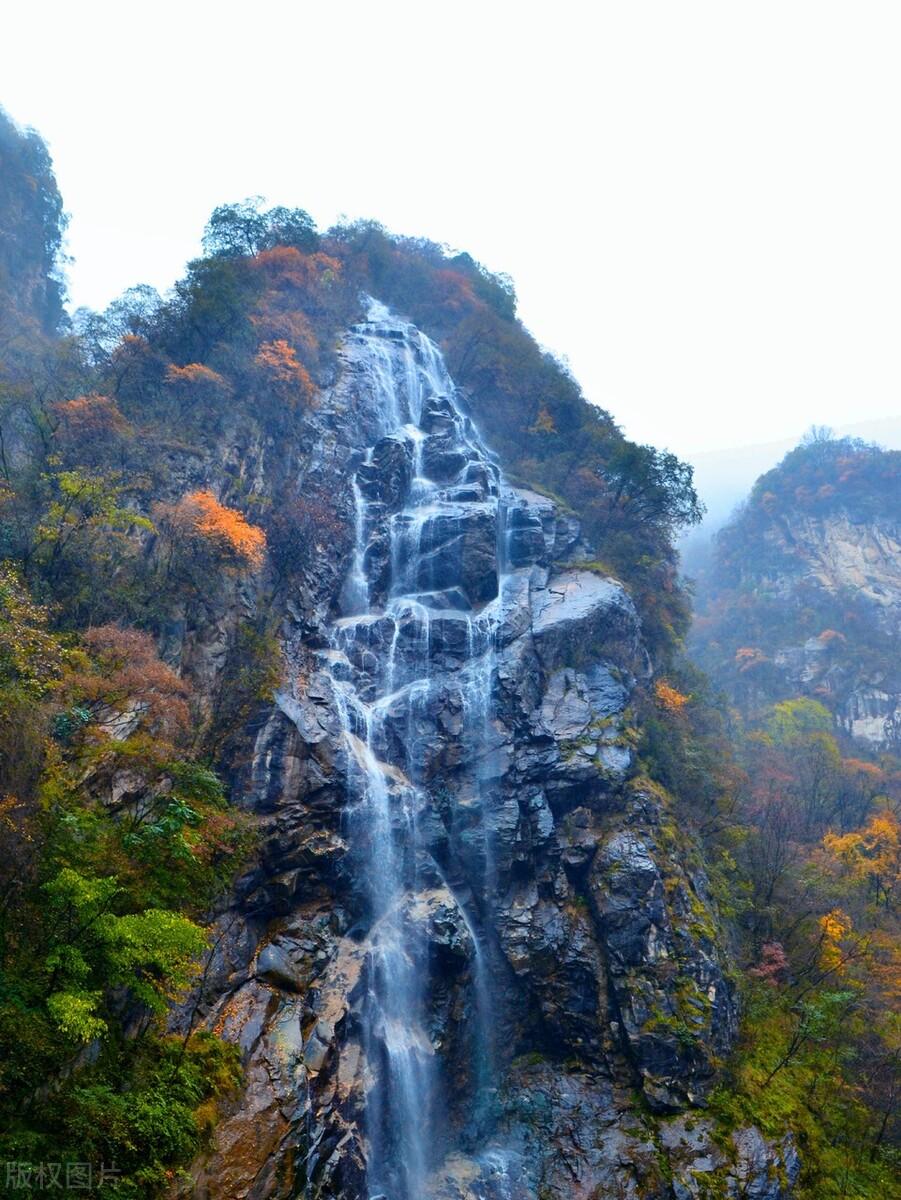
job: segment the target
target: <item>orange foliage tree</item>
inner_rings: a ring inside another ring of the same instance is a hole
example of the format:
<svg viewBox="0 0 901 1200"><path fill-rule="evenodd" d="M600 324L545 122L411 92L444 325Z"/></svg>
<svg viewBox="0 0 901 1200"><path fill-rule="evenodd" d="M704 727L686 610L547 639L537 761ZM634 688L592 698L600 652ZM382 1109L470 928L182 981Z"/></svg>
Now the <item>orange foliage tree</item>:
<svg viewBox="0 0 901 1200"><path fill-rule="evenodd" d="M205 365L194 362L180 367L173 364L168 366L165 378L166 385L181 404L189 408L200 409L202 413L214 413L220 410L231 395L232 390L230 384L218 373Z"/></svg>
<svg viewBox="0 0 901 1200"><path fill-rule="evenodd" d="M153 512L160 528L168 538L175 551L182 551L181 557L197 557L203 561L211 555L220 564L237 570L257 570L262 564L265 552L266 540L263 530L249 523L239 511L221 504L210 490L198 490L186 495L175 505L157 505Z"/></svg>
<svg viewBox="0 0 901 1200"><path fill-rule="evenodd" d="M54 409L62 427L71 437L80 439L85 438L102 437L109 433L123 433L130 427L113 399L107 396L93 393L55 404Z"/></svg>
<svg viewBox="0 0 901 1200"><path fill-rule="evenodd" d="M681 713L690 700L690 696L684 694L663 680L658 680L654 686L655 699L659 707L671 714Z"/></svg>
<svg viewBox="0 0 901 1200"><path fill-rule="evenodd" d="M276 246L257 255L252 264L252 269L263 276L268 287L274 289L287 289L308 293L331 286L341 274L341 264L338 259L321 252L304 253L295 247L285 246Z"/></svg>
<svg viewBox="0 0 901 1200"><path fill-rule="evenodd" d="M319 351L319 342L309 320L300 310L267 306L250 315L250 320L262 343L280 341L287 342L302 358L305 363L316 363Z"/></svg>
<svg viewBox="0 0 901 1200"><path fill-rule="evenodd" d="M320 252L304 253L292 246L277 246L261 252L248 263L249 270L262 287L256 307L255 317L271 320L300 312L316 321L334 310L336 304L341 304L342 265L336 258Z"/></svg>
<svg viewBox="0 0 901 1200"><path fill-rule="evenodd" d="M309 403L316 391L308 371L298 359L295 349L281 338L271 342L266 342L261 345L255 357L255 363L265 381L271 386L278 396L292 408L297 406L298 402L304 404Z"/></svg>
<svg viewBox="0 0 901 1200"><path fill-rule="evenodd" d="M131 428L115 401L109 396L94 393L84 395L53 405L53 412L58 422L56 434L60 448L67 459L83 465L92 466L105 459L130 432Z"/></svg>

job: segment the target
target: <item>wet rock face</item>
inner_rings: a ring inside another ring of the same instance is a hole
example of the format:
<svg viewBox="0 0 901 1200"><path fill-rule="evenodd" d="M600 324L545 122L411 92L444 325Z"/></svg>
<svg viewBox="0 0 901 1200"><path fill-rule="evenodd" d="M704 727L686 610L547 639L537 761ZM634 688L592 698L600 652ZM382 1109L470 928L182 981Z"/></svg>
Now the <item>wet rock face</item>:
<svg viewBox="0 0 901 1200"><path fill-rule="evenodd" d="M688 866L663 794L637 779L628 706L648 668L638 615L621 584L581 568L578 525L542 496L508 488L458 405L436 349L413 329L375 307L369 322L347 335L341 377L316 414L320 443L312 453L339 489L356 487L357 544L334 581L328 600L292 610L283 635L291 673L273 708L259 716L254 751L237 784L240 796L259 823L261 851L218 920L216 949L201 990L172 1018L177 1028L195 1017L240 1042L246 1059L247 1093L227 1113L186 1195L221 1198L390 1196L390 1200L551 1200L564 1197L697 1195L695 1174L733 1171L742 1188L785 1153L747 1136L728 1156L715 1149L708 1131L668 1145L645 1111L673 1114L701 1103L736 1033L735 1006L703 873Z"/></svg>
<svg viewBox="0 0 901 1200"><path fill-rule="evenodd" d="M496 515L490 509L461 504L457 511L451 510L427 519L419 532L415 576L417 588L424 592L435 592L444 589L460 589L472 605L482 604L494 598L498 592L497 536Z"/></svg>
<svg viewBox="0 0 901 1200"><path fill-rule="evenodd" d="M409 448L404 442L392 437L386 437L378 441L374 447L369 461L360 464L355 474L361 491L368 501L381 503L391 512L400 508L409 488L412 475L412 462Z"/></svg>
<svg viewBox="0 0 901 1200"><path fill-rule="evenodd" d="M570 1200L599 1200L610 1196L627 1200L706 1200L713 1195L732 1200L789 1200L799 1174L799 1158L791 1137L771 1143L754 1126L740 1130L725 1148L718 1143L712 1121L695 1112L650 1123L637 1114L628 1091L605 1077L585 1070L554 1068L522 1059L512 1065L507 1088L500 1098L498 1124L504 1138L505 1154L489 1150L475 1156L458 1153L449 1158L436 1185L435 1200L534 1200L545 1196Z"/></svg>

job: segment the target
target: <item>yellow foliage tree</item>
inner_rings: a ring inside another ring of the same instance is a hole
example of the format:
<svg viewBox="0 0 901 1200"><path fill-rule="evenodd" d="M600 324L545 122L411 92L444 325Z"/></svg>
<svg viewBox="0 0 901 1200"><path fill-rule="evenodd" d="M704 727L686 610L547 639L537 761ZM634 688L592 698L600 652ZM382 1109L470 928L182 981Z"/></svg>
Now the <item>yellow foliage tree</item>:
<svg viewBox="0 0 901 1200"><path fill-rule="evenodd" d="M669 713L674 714L680 713L689 702L690 696L682 693L669 684L662 680L658 680L655 684L654 689L655 700L660 708Z"/></svg>
<svg viewBox="0 0 901 1200"><path fill-rule="evenodd" d="M552 434L556 432L556 426L553 417L545 405L541 405L538 414L534 423L530 428L529 432L538 433Z"/></svg>
<svg viewBox="0 0 901 1200"><path fill-rule="evenodd" d="M890 905L901 874L901 826L896 815L890 809L882 809L872 815L864 828L841 836L827 833L822 841L826 849L841 862L855 880L866 881L872 889L876 904Z"/></svg>
<svg viewBox="0 0 901 1200"><path fill-rule="evenodd" d="M850 917L840 909L836 908L819 918L818 922L821 932L820 965L824 971L841 975L846 972L846 955L841 944L850 936L852 929L852 922Z"/></svg>

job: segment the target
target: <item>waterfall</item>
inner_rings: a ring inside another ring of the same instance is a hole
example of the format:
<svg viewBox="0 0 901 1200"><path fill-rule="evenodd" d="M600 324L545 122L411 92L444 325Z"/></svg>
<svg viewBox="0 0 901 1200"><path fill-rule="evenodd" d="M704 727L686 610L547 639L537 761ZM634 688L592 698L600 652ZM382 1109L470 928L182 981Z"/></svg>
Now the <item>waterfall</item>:
<svg viewBox="0 0 901 1200"><path fill-rule="evenodd" d="M343 615L334 625L324 667L331 679L346 761L348 792L346 827L366 946L361 1036L367 1063L365 1114L368 1195L397 1200L426 1200L429 1174L447 1139L440 1056L430 1036L428 1009L430 978L428 923L431 901L451 890L440 866L424 846L421 822L429 803L422 765L428 750L429 707L437 687L457 692L462 713L461 738L481 845L482 879L467 881L470 896L454 898L470 943L473 1112L483 1112L493 1083L494 1061L491 967L484 926L490 919L494 881L491 837L484 796L496 671L496 632L503 613L503 491L499 472L463 411L438 348L417 329L370 300L366 320L352 330L343 351L377 417L379 435L358 466L352 484L355 506L355 548L342 595Z"/></svg>

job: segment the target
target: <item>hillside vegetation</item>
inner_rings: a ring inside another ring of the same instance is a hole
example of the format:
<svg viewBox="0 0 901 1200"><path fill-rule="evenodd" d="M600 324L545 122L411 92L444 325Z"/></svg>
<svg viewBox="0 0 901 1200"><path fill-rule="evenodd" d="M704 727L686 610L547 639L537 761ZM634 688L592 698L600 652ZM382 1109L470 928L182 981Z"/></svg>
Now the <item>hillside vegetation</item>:
<svg viewBox="0 0 901 1200"><path fill-rule="evenodd" d="M746 502L718 536L712 565L698 582L698 610L689 648L720 688L728 720L722 730L720 761L733 756L735 773L716 837L735 861L743 886L733 887L750 983L745 1047L723 1100L731 1113L740 1104L800 1129L811 1196L894 1196L897 1183L901 958L898 904L901 875L901 764L896 726L901 589L897 543L901 514L901 454L817 430L756 483Z"/></svg>

